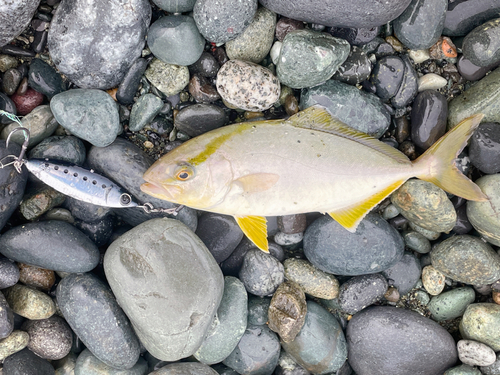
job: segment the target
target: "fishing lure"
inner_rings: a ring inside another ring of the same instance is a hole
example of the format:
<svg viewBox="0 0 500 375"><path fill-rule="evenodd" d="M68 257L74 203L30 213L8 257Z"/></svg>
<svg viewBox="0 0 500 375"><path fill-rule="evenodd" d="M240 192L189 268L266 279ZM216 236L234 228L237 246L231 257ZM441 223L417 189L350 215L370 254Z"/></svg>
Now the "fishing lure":
<svg viewBox="0 0 500 375"><path fill-rule="evenodd" d="M29 142L30 134L28 129L22 126L14 129L9 135L6 141L6 149L8 146L12 135L18 131L22 131L25 138L19 156L9 155L0 160L0 168L4 168L12 164L19 174L23 165L36 177L54 189L66 195L81 201L101 206L115 208L128 208L135 207L142 208L145 212L150 213L161 212L174 215L174 217L183 206L179 206L174 208L154 208L152 204L148 202L141 205L133 201L132 197L119 186L107 178L96 173L92 170L88 170L70 163L59 161L51 161L47 159L31 159L29 160L24 158ZM23 125L16 116L4 111L0 111L0 115L4 115L20 125Z"/></svg>

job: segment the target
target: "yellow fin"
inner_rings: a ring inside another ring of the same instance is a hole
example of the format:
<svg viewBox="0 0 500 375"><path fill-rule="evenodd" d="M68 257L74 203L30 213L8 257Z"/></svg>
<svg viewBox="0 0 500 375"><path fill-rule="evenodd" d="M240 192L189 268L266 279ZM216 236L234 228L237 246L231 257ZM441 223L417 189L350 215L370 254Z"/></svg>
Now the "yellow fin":
<svg viewBox="0 0 500 375"><path fill-rule="evenodd" d="M389 157L402 164L411 164L410 160L402 153L398 150L364 133L358 131L350 127L334 117L324 108L318 105L314 105L290 117L287 121L290 125L297 127L326 132L362 144L379 152Z"/></svg>
<svg viewBox="0 0 500 375"><path fill-rule="evenodd" d="M486 201L488 198L477 185L461 173L456 166L454 162L458 155L466 145L468 140L480 123L484 115L477 114L462 121L442 137L414 162L414 166L420 173L416 175L417 178L431 182L450 193L464 198L468 200L481 201Z"/></svg>
<svg viewBox="0 0 500 375"><path fill-rule="evenodd" d="M267 253L269 252L268 248L267 233L267 222L265 217L261 216L252 216L238 217L234 216L236 221L245 235L261 250Z"/></svg>
<svg viewBox="0 0 500 375"><path fill-rule="evenodd" d="M251 174L241 177L235 181L240 183L245 193L261 192L269 189L276 184L280 177L279 175L270 173L254 173L256 174Z"/></svg>
<svg viewBox="0 0 500 375"><path fill-rule="evenodd" d="M388 196L403 184L406 180L399 180L373 195L366 200L339 210L333 212L329 212L330 216L345 228L351 232L355 232L359 223L374 207Z"/></svg>

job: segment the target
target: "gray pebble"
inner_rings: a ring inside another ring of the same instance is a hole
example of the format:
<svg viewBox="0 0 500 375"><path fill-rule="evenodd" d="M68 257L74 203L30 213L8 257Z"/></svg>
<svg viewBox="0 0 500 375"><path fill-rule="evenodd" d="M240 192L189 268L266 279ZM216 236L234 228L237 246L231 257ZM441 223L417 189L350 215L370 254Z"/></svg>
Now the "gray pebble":
<svg viewBox="0 0 500 375"><path fill-rule="evenodd" d="M54 315L48 319L38 320L28 320L23 324L22 329L28 333L30 337L28 348L33 352L42 358L52 360L58 360L63 358L70 352L73 341L73 333L64 319L56 315Z"/></svg>
<svg viewBox="0 0 500 375"><path fill-rule="evenodd" d="M284 280L284 267L278 260L271 255L257 249L250 249L246 254L244 258L243 264L239 273L239 277L248 292L261 297L271 295Z"/></svg>
<svg viewBox="0 0 500 375"><path fill-rule="evenodd" d="M340 286L339 297L338 296L340 308L345 312L349 314L355 314L370 305L382 299L387 290L388 286L386 279L381 274L373 274L354 277Z"/></svg>
<svg viewBox="0 0 500 375"><path fill-rule="evenodd" d="M420 278L421 272L421 267L417 258L412 253L405 253L401 259L395 264L386 270L382 271L382 275L388 280L390 285L395 286L398 290L401 296L405 295L413 288L414 288Z"/></svg>

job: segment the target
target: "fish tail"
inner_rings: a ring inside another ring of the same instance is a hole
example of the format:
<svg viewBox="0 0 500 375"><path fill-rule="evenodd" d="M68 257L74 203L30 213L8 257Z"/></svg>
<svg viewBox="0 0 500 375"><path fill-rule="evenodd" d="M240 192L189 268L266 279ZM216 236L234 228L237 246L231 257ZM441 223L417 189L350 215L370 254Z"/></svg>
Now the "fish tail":
<svg viewBox="0 0 500 375"><path fill-rule="evenodd" d="M476 114L466 119L461 122L442 137L414 162L414 167L419 171L416 177L423 180L431 182L450 193L464 198L468 200L479 201L486 201L488 198L477 185L461 173L456 166L454 161L466 145L468 140L480 123L484 115L482 114Z"/></svg>

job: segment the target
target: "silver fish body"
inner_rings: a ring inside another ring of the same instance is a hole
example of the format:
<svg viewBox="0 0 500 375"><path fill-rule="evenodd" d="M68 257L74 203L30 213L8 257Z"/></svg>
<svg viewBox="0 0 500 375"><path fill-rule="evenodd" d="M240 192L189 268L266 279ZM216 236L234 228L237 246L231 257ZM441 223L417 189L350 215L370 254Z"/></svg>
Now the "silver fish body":
<svg viewBox="0 0 500 375"><path fill-rule="evenodd" d="M70 197L89 203L106 207L118 208L135 207L139 205L136 202L132 201L131 196L110 180L89 170L68 163L37 159L24 160L24 164L29 171L39 179L56 190Z"/></svg>

